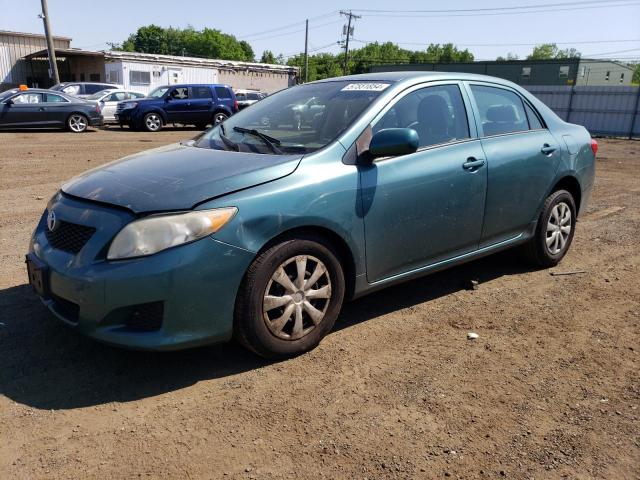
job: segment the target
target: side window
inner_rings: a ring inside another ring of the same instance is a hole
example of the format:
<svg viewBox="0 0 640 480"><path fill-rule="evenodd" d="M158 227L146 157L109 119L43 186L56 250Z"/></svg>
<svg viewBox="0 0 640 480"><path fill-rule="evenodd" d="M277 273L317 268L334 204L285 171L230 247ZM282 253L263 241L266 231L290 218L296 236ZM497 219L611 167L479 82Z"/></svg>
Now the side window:
<svg viewBox="0 0 640 480"><path fill-rule="evenodd" d="M174 89L170 92L171 99L172 98L178 100L182 100L187 99L189 98L188 87L178 87Z"/></svg>
<svg viewBox="0 0 640 480"><path fill-rule="evenodd" d="M192 87L192 95L194 99L212 99L212 93L210 88L205 86L195 86L197 87Z"/></svg>
<svg viewBox="0 0 640 480"><path fill-rule="evenodd" d="M483 129L484 136L490 136L529 130L527 118L521 98L513 92L500 88L475 85L472 85L471 88L477 104Z"/></svg>
<svg viewBox="0 0 640 480"><path fill-rule="evenodd" d="M68 85L62 89L63 92L68 94L71 95L75 95L79 94L80 90L80 86L78 85Z"/></svg>
<svg viewBox="0 0 640 480"><path fill-rule="evenodd" d="M13 98L13 104L27 104L42 103L42 94L38 93L24 93Z"/></svg>
<svg viewBox="0 0 640 480"><path fill-rule="evenodd" d="M106 101L117 102L122 101L126 99L126 94L123 92L115 92L108 96L105 100Z"/></svg>
<svg viewBox="0 0 640 480"><path fill-rule="evenodd" d="M227 88L223 87L213 87L215 88L215 92L218 98L221 99L229 99L231 98L231 94L229 90Z"/></svg>
<svg viewBox="0 0 640 480"><path fill-rule="evenodd" d="M89 95L99 92L108 88L107 86L98 84L85 84L85 92L88 96Z"/></svg>
<svg viewBox="0 0 640 480"><path fill-rule="evenodd" d="M460 90L457 85L443 85L423 88L410 93L399 100L372 128L373 133L385 128L413 128L418 134L420 147L446 143L469 138L469 130L466 112Z"/></svg>
<svg viewBox="0 0 640 480"><path fill-rule="evenodd" d="M543 129L544 127L538 115L529 104L525 103L525 107L526 113L529 123L529 129L534 130L539 129Z"/></svg>
<svg viewBox="0 0 640 480"><path fill-rule="evenodd" d="M55 94L46 93L45 96L45 102L52 103L68 103L68 100L63 97L59 95Z"/></svg>

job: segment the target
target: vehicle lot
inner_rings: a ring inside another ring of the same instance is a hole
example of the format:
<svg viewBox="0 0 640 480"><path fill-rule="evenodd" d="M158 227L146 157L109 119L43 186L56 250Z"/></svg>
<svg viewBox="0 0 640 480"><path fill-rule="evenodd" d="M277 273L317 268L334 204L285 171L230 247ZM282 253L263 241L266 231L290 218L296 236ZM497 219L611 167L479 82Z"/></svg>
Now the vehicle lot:
<svg viewBox="0 0 640 480"><path fill-rule="evenodd" d="M2 266L0 280L0 469L9 478L194 477L217 478L416 478L494 478L503 474L510 478L630 478L640 476L640 270L639 141L600 140L596 189L589 208L580 221L571 251L554 272L585 270L584 274L551 277L548 271L531 271L508 252L380 292L347 305L334 330L315 351L289 361L272 363L256 358L233 344L167 354L131 352L98 345L49 318L26 284L23 260L30 234L48 199L67 178L121 156L197 135L191 128L149 133L112 129L78 135L69 133L0 133L0 248ZM464 290L464 283L472 278L480 281L478 290ZM481 336L474 342L465 339L469 330Z"/></svg>

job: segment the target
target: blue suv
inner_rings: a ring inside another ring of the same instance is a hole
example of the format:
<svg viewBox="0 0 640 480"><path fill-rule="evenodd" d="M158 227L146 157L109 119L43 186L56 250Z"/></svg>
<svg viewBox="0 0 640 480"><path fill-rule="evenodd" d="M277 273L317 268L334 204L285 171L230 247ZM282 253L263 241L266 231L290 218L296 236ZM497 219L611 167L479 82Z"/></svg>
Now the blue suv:
<svg viewBox="0 0 640 480"><path fill-rule="evenodd" d="M201 129L220 123L239 110L235 94L230 86L218 84L184 84L159 87L152 91L149 96L143 99L120 102L117 106L115 118L121 127L125 125L135 129L142 129L152 132L158 131L165 125L169 123L191 124Z"/></svg>

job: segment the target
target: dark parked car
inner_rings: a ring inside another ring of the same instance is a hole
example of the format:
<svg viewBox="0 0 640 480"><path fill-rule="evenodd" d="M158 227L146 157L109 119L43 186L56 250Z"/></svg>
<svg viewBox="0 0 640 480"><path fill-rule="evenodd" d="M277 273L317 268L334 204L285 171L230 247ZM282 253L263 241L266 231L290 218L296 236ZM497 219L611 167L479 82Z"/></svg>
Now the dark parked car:
<svg viewBox="0 0 640 480"><path fill-rule="evenodd" d="M75 97L84 98L88 97L98 92L109 89L121 89L122 86L113 84L92 82L64 82L55 85L49 89L56 91L59 91Z"/></svg>
<svg viewBox="0 0 640 480"><path fill-rule="evenodd" d="M32 237L27 262L30 281L52 313L79 331L107 343L133 348L167 350L225 341L234 336L251 350L268 357L292 356L313 348L331 330L345 300L512 247L521 247L534 266L555 267L571 246L579 213L583 212L593 188L597 145L584 127L567 123L528 91L508 81L488 76L443 72L388 72L337 78L296 86L273 94L188 142L167 146L128 157L86 173L69 182L49 202ZM309 125L281 124L276 119L292 105L315 105L318 115Z"/></svg>
<svg viewBox="0 0 640 480"><path fill-rule="evenodd" d="M98 103L90 102L57 92L43 89L31 89L25 90L13 89L0 94L0 128L57 128L68 129L73 132L78 133L84 132L90 126L101 126L104 121Z"/></svg>
<svg viewBox="0 0 640 480"><path fill-rule="evenodd" d="M159 130L168 123L176 123L194 125L198 128L205 129L207 125L220 123L239 110L236 97L230 86L217 84L194 84L192 85L176 85L160 87L151 92L147 98L138 100L120 102L117 107L115 117L120 126L127 125L132 128L154 132Z"/></svg>

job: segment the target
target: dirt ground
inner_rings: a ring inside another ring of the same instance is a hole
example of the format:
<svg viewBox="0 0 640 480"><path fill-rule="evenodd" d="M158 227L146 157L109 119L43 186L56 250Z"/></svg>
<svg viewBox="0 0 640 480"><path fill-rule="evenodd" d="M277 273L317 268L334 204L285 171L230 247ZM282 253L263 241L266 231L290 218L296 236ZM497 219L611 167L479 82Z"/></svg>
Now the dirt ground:
<svg viewBox="0 0 640 480"><path fill-rule="evenodd" d="M586 270L584 274L551 277L549 270L531 271L509 251L348 303L333 333L314 351L292 360L270 364L231 344L165 354L130 352L100 345L75 333L48 315L27 285L23 260L31 231L50 197L66 178L121 156L195 135L193 130L164 131L156 134L114 130L83 134L23 132L0 133L0 478L236 478L240 479L323 478L577 478L640 479L640 141L600 140L596 189L587 212L581 217L571 251L556 271ZM478 290L463 289L468 279L479 279ZM466 340L469 330L481 335L477 341Z"/></svg>

